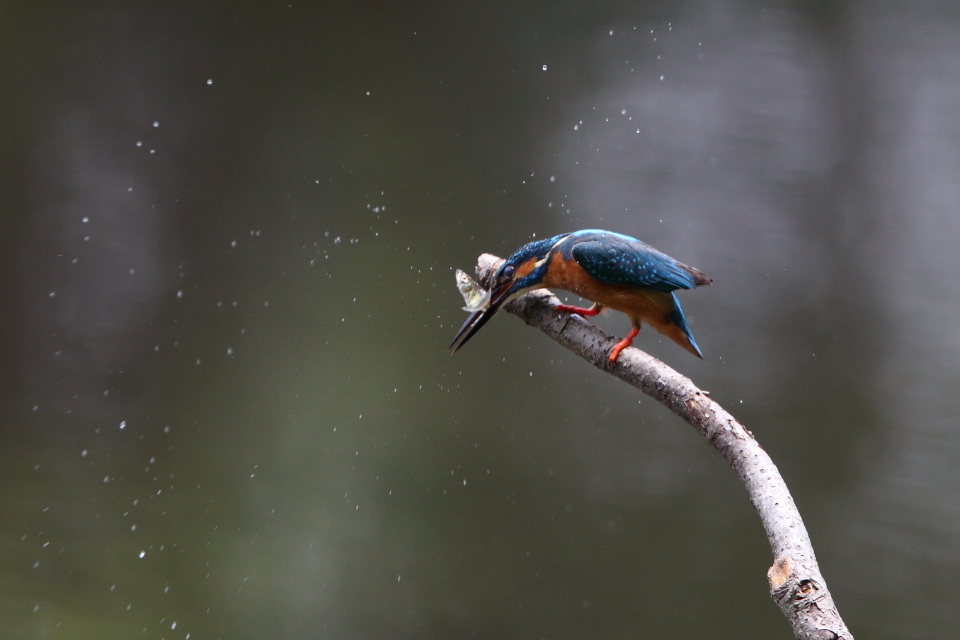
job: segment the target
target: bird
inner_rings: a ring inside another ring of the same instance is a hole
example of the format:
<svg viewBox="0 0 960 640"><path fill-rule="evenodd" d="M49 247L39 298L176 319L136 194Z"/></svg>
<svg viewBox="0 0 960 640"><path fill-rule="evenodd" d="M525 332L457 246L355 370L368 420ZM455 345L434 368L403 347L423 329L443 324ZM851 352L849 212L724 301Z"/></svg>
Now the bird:
<svg viewBox="0 0 960 640"><path fill-rule="evenodd" d="M562 289L594 303L588 309L564 304L555 305L555 311L574 313L584 317L595 316L608 308L622 312L631 319L631 331L614 345L608 356L609 363L615 362L620 353L634 341L643 321L695 356L704 358L691 332L674 291L712 284L712 279L702 272L680 262L635 238L618 233L596 229L585 229L530 242L510 255L493 275L488 297L482 307L474 310L457 333L447 350L454 354L507 302L527 292L542 288Z"/></svg>

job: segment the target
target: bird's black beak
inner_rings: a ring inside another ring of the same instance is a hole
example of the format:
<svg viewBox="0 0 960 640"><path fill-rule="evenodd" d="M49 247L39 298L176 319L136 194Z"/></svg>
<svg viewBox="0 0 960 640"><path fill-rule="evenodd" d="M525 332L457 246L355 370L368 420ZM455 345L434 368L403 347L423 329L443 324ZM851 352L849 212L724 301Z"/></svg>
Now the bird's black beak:
<svg viewBox="0 0 960 640"><path fill-rule="evenodd" d="M508 298L513 282L509 281L497 287L492 291L490 301L486 308L472 312L455 336L448 348L451 355L464 345L489 319L493 317Z"/></svg>

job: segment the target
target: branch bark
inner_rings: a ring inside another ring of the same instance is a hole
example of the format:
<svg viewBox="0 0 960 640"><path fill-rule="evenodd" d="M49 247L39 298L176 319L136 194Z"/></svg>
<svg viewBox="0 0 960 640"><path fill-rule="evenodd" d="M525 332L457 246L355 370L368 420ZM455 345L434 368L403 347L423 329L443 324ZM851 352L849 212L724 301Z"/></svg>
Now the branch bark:
<svg viewBox="0 0 960 640"><path fill-rule="evenodd" d="M818 566L812 545L799 513L785 483L771 459L748 430L690 380L655 358L636 348L626 348L614 363L608 363L607 356L616 339L578 315L555 312L554 307L561 302L547 290L536 290L509 302L504 308L602 370L632 385L663 404L699 431L731 465L745 485L752 503L761 518L774 556L774 562L767 572L770 593L793 628L795 637L800 640L854 640L839 614ZM480 285L489 288L489 280L503 259L484 253L478 260L477 273Z"/></svg>

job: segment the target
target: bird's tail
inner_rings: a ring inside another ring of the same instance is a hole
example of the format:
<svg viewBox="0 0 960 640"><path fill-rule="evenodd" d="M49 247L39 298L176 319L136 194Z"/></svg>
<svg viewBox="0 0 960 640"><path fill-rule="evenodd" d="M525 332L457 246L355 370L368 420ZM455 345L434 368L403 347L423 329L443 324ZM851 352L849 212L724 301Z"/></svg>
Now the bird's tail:
<svg viewBox="0 0 960 640"><path fill-rule="evenodd" d="M678 344L702 359L703 356L690 330L679 302L674 293L670 293L674 303L674 309L670 315L670 319L673 325L677 327L682 335L682 340L670 335Z"/></svg>
<svg viewBox="0 0 960 640"><path fill-rule="evenodd" d="M679 302L674 293L669 294L669 300L673 303L664 310L662 305L663 314L656 318L644 317L643 319L659 333L666 336L685 349L698 357L704 358L690 330ZM668 302L665 298L662 302Z"/></svg>

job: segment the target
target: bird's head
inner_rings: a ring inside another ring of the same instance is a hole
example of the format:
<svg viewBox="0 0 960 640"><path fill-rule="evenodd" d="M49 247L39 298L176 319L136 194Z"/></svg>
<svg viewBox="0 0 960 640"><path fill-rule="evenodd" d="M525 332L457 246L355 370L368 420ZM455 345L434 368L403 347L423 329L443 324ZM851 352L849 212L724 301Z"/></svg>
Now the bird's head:
<svg viewBox="0 0 960 640"><path fill-rule="evenodd" d="M504 261L491 278L489 284L490 297L486 306L473 312L460 329L449 346L451 353L455 352L461 347L507 302L524 293L541 287L554 246L568 234L564 234L550 238L529 243L520 248Z"/></svg>

